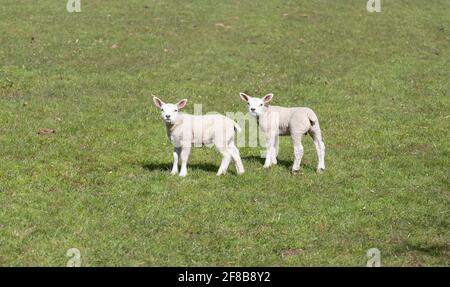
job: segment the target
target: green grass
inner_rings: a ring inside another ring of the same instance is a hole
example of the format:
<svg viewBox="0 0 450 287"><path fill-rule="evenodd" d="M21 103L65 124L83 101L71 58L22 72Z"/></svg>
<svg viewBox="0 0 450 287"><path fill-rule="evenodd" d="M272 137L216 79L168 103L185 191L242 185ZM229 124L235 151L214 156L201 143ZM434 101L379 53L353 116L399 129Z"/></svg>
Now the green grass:
<svg viewBox="0 0 450 287"><path fill-rule="evenodd" d="M260 266L366 265L366 250L375 247L381 250L382 265L421 266L450 265L449 133L450 111L450 2L446 0L382 1L382 13L367 13L365 1L214 1L210 0L184 1L141 0L117 1L82 0L82 12L69 14L65 9L65 1L45 1L5 0L1 2L0 19L0 266L65 266L67 249L77 247L81 252L83 266L154 265ZM263 170L259 157L260 148L240 148L247 174L236 176L233 168L225 177L215 177L221 158L214 149L194 149L189 162L187 179L170 176L171 148L157 110L151 103L151 93L171 102L184 98L189 98L187 111L192 112L194 103L202 103L204 112L246 111L238 95L241 90L255 96L274 92L274 105L307 106L317 111L325 138L327 171L319 176L315 174L316 157L312 142L304 138L305 154L300 175L290 175L288 168L292 161L292 147L289 138L281 138L280 164L269 171ZM38 135L39 128L53 128L56 134Z"/></svg>

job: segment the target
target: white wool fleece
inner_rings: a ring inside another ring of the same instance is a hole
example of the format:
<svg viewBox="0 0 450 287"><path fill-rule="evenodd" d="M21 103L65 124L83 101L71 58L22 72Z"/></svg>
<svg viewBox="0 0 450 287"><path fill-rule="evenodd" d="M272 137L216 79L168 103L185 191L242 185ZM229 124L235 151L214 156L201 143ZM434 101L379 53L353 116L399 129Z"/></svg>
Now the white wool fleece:
<svg viewBox="0 0 450 287"><path fill-rule="evenodd" d="M303 154L303 146L301 142L303 135L307 133L312 137L316 150L318 158L317 172L322 172L325 168L324 155L325 157L325 146L322 139L322 135L317 116L310 108L304 107L291 107L269 106L268 103L273 99L273 94L268 94L262 98L251 97L244 93L240 93L241 99L247 103L248 110L251 115L257 118L258 124L265 136L266 142L267 153L264 167L267 168L274 164L277 164L276 153L276 148L278 136L291 136L294 147L294 160L292 169L293 173L299 170L301 161Z"/></svg>
<svg viewBox="0 0 450 287"><path fill-rule="evenodd" d="M178 174L178 161L180 157L182 162L179 176L187 176L187 161L189 157L192 145L204 145L213 144L221 154L223 160L216 175L221 175L225 173L231 160L235 162L237 173L241 174L245 172L239 152L234 142L235 130L239 132L242 129L231 119L219 114L205 115L192 115L179 112L179 110L185 107L187 100L185 99L180 101L176 104L167 104L163 102L158 98L154 96L153 100L155 104L161 111L161 117L166 125L167 134L174 147L173 154L173 166L171 174Z"/></svg>

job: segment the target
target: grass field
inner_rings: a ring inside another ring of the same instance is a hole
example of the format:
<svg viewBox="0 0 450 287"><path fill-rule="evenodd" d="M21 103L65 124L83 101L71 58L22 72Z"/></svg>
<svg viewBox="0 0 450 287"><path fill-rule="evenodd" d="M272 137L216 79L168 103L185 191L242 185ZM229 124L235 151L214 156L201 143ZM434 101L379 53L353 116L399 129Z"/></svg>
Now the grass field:
<svg viewBox="0 0 450 287"><path fill-rule="evenodd" d="M65 1L2 0L0 13L0 266L66 266L66 250L73 247L80 249L83 266L163 265L192 266L289 266L334 265L366 266L366 250L376 246L381 252L381 264L385 266L448 266L450 262L450 198L449 193L450 139L450 2L446 0L382 0L382 13L367 13L365 0L327 1L215 1L207 0L187 1L137 0L119 1L81 0L81 13L67 13ZM260 148L241 148L246 174L237 177L232 165L227 176L215 177L221 156L213 149L194 149L191 155L186 178L170 176L172 149L157 110L150 101L153 93L170 102L183 98L189 98L187 112L193 112L193 104L203 104L203 112L246 111L239 97L240 90L260 96L273 91L275 105L312 107L319 115L327 149L325 174L317 175L315 150L309 137L304 139L305 152L300 175L291 175L292 147L289 138L281 138L279 165L266 171L260 158ZM54 129L53 133L38 132L43 128Z"/></svg>

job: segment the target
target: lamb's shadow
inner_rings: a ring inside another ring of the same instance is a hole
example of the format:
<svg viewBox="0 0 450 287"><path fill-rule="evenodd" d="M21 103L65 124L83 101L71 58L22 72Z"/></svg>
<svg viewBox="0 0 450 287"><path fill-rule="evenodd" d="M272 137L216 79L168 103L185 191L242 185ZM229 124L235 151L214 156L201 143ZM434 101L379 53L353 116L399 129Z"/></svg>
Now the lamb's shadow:
<svg viewBox="0 0 450 287"><path fill-rule="evenodd" d="M436 243L420 242L416 243L406 242L402 242L394 248L394 253L401 253L418 252L426 254L426 255L444 259L448 258L448 253L450 252L450 248L448 244L442 243Z"/></svg>
<svg viewBox="0 0 450 287"><path fill-rule="evenodd" d="M172 167L172 163L144 163L140 165L145 169L151 171L171 171ZM187 169L198 170L202 170L210 172L217 172L217 171L219 167L215 165L208 163L194 163L190 164L188 163L187 167L189 168Z"/></svg>
<svg viewBox="0 0 450 287"><path fill-rule="evenodd" d="M255 162L259 162L262 165L264 165L265 160L266 159L256 155L248 155L246 156L242 156L242 160L247 161ZM277 158L277 165L281 166L289 170L292 168L293 161L285 160ZM305 169L313 171L316 171L316 169L308 163L302 162L301 165L301 169ZM244 164L245 166L245 161Z"/></svg>

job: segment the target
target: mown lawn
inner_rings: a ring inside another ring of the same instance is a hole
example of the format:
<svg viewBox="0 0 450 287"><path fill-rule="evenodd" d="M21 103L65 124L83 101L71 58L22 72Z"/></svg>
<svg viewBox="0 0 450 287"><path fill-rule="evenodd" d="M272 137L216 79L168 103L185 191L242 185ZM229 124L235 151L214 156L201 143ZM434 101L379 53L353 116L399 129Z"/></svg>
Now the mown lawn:
<svg viewBox="0 0 450 287"><path fill-rule="evenodd" d="M373 247L380 249L382 265L421 266L450 265L449 131L450 113L450 2L446 0L382 1L382 13L367 13L365 0L327 1L217 1L207 0L185 1L139 0L118 1L82 0L82 13L67 13L65 1L2 0L0 13L0 266L63 266L67 263L66 251L73 247L80 249L83 266L201 265L214 266L309 266L313 265L366 266L366 250ZM215 177L221 156L213 149L195 149L191 155L187 178L169 176L172 151L157 109L151 103L151 93L171 102L184 98L189 98L187 111L192 113L194 104L203 104L203 112L246 112L238 94L242 90L254 96L274 92L274 105L309 106L317 112L325 138L327 171L321 175L315 174L316 156L311 139L304 138L305 154L300 175L289 175L293 149L289 138L281 138L279 166L263 171L259 148L240 148L247 174L236 176L233 166L225 177ZM43 128L54 129L53 133L38 133Z"/></svg>

